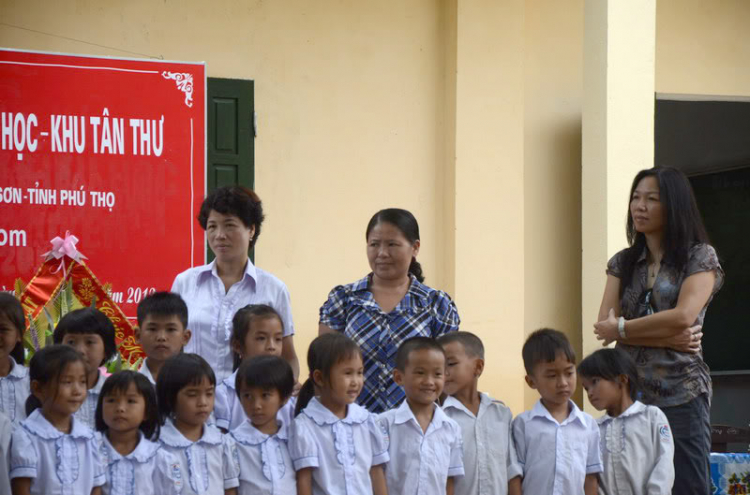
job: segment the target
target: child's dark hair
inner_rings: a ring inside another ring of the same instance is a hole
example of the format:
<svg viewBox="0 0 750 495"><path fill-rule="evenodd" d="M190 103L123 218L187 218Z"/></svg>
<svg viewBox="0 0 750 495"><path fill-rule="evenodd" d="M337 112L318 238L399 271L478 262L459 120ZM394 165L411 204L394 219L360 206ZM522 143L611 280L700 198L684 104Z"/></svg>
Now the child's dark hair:
<svg viewBox="0 0 750 495"><path fill-rule="evenodd" d="M82 308L70 312L61 318L56 327L53 334L53 340L55 344L61 344L66 334L96 334L100 336L104 345L104 357L102 362L97 366L101 366L114 357L117 351L115 340L115 329L113 323L105 314L98 310L93 308Z"/></svg>
<svg viewBox="0 0 750 495"><path fill-rule="evenodd" d="M10 293L4 292L0 292L0 312L6 316L11 324L15 327L19 334L21 339L11 351L9 354L19 365L24 365L23 335L25 328L25 320L22 307L18 299Z"/></svg>
<svg viewBox="0 0 750 495"><path fill-rule="evenodd" d="M162 426L167 419L173 415L177 404L177 396L180 390L187 386L200 384L203 378L207 378L212 386L216 386L216 379L213 369L200 355L189 353L183 353L174 356L165 361L158 375L156 387L156 391L159 414L159 422Z"/></svg>
<svg viewBox="0 0 750 495"><path fill-rule="evenodd" d="M627 379L627 385L631 399L636 400L638 389L638 376L636 364L630 355L618 348L605 348L596 351L582 360L578 367L578 373L583 377L591 379L596 378L617 382L620 376L624 375Z"/></svg>
<svg viewBox="0 0 750 495"><path fill-rule="evenodd" d="M291 396L295 383L292 368L285 359L277 356L271 356L263 355L243 360L237 371L235 382L235 390L239 399L242 390L250 387L257 388L264 390L277 390L282 399L285 400Z"/></svg>
<svg viewBox="0 0 750 495"><path fill-rule="evenodd" d="M82 355L72 347L63 345L51 345L38 350L33 356L29 364L29 376L30 382L36 381L43 385L53 382L58 383L60 374L64 372L69 365L76 362L80 362L85 365ZM43 407L41 402L32 392L27 399L25 405L25 411L28 417L35 409ZM57 387L55 387L55 396L57 393Z"/></svg>
<svg viewBox="0 0 750 495"><path fill-rule="evenodd" d="M443 348L437 340L429 337L412 337L412 338L405 340L399 347L396 355L395 368L401 372L405 371L410 354L413 352L421 350L434 350L444 355L445 353Z"/></svg>
<svg viewBox="0 0 750 495"><path fill-rule="evenodd" d="M336 364L357 355L361 356L361 351L358 345L350 338L339 332L330 332L319 336L312 341L308 349L307 362L310 376L303 385L298 396L295 408L295 417L304 409L315 394L315 384L312 378L314 371L318 370L328 380L332 369Z"/></svg>
<svg viewBox="0 0 750 495"><path fill-rule="evenodd" d="M142 327L146 318L150 315L165 317L176 316L182 325L184 331L188 325L188 309L186 304L179 294L164 291L162 292L156 292L149 295L142 299L137 308L137 319L139 327Z"/></svg>
<svg viewBox="0 0 750 495"><path fill-rule="evenodd" d="M276 318L281 324L283 334L284 328L284 324L282 319L278 312L270 306L265 304L249 304L238 310L235 314L232 321L233 327L230 339L230 346L237 344L241 347L243 346L251 325L252 321L259 319ZM240 365L242 359L237 353L233 351L233 360L234 358L233 369L236 370Z"/></svg>
<svg viewBox="0 0 750 495"><path fill-rule="evenodd" d="M473 357L484 359L484 347L480 338L471 332L463 331L457 331L455 332L450 332L437 338L437 342L443 347L449 344L456 342L462 345L467 355Z"/></svg>
<svg viewBox="0 0 750 495"><path fill-rule="evenodd" d="M545 328L534 331L527 339L522 350L522 354L524 365L527 375L531 375L536 365L541 362L554 362L558 354L561 352L570 363L575 364L576 360L575 352L567 338L562 332L548 328Z"/></svg>
<svg viewBox="0 0 750 495"><path fill-rule="evenodd" d="M153 441L158 440L160 430L158 416L158 410L155 390L152 384L143 374L130 370L123 370L109 376L105 381L99 395L95 416L95 430L101 432L106 432L108 428L103 417L103 403L107 396L118 393L123 394L127 392L131 384L135 385L137 392L144 398L145 406L144 419L139 428L146 439Z"/></svg>

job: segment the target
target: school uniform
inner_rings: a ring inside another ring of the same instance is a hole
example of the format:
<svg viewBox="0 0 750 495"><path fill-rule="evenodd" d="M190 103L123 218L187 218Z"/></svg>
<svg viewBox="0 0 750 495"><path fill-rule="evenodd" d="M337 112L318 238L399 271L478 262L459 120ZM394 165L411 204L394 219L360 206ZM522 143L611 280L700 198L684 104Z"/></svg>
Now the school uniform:
<svg viewBox="0 0 750 495"><path fill-rule="evenodd" d="M495 400L485 393L480 393L479 409L476 416L457 399L451 396L447 397L442 407L445 414L456 422L462 429L464 476L455 480L455 495L507 495L509 480L524 473L517 460L517 456L512 437L512 412L501 401Z"/></svg>
<svg viewBox="0 0 750 495"><path fill-rule="evenodd" d="M10 464L10 445L12 433L12 424L9 418L4 414L0 412L0 493L6 493L10 494L10 480L9 476Z"/></svg>
<svg viewBox="0 0 750 495"><path fill-rule="evenodd" d="M158 443L152 442L142 436L139 431L139 442L134 451L124 457L116 451L104 433L97 436L100 443L100 454L105 467L106 483L102 489L104 495L177 495L181 493L183 481L181 467L177 458L160 447Z"/></svg>
<svg viewBox="0 0 750 495"><path fill-rule="evenodd" d="M15 427L26 418L25 409L25 404L26 400L30 394L30 380L27 368L20 364L16 363L12 357L8 356L11 364L11 369L8 375L4 377L0 377L0 412L4 413Z"/></svg>
<svg viewBox="0 0 750 495"><path fill-rule="evenodd" d="M86 398L78 410L74 413L74 417L79 421L84 422L91 430L95 429L95 418L98 399L103 385L107 377L100 370L97 382L93 387L88 390Z"/></svg>
<svg viewBox="0 0 750 495"><path fill-rule="evenodd" d="M37 409L13 431L11 445L10 478L32 478L30 493L34 495L52 494L67 495L89 494L93 488L105 484L106 478L93 431L84 424L73 417L71 421L71 431L68 435L56 429L43 415L40 409Z"/></svg>
<svg viewBox="0 0 750 495"><path fill-rule="evenodd" d="M664 495L671 494L675 476L673 460L674 454L674 443L667 417L659 408L636 401L625 411L616 417L605 415L597 420L601 437L600 443L604 467L604 472L600 474L599 493L606 495Z"/></svg>
<svg viewBox="0 0 750 495"><path fill-rule="evenodd" d="M141 364L138 370L138 372L142 374L151 382L154 387L156 386L156 381L149 369L146 363L147 363L148 358L145 358Z"/></svg>
<svg viewBox="0 0 750 495"><path fill-rule="evenodd" d="M423 431L406 400L398 408L387 411L379 415L379 421L383 430L391 459L385 470L388 493L410 495L430 495L445 494L448 477L464 477L461 430L458 424L447 416L440 406L435 405L433 417L426 431Z"/></svg>
<svg viewBox="0 0 750 495"><path fill-rule="evenodd" d="M239 427L246 421L247 417L235 389L237 370L234 373L217 385L215 395L215 403L213 412L216 426L227 431L231 431ZM281 422L290 426L294 418L294 411L297 398L291 396L286 403L277 413L277 419Z"/></svg>
<svg viewBox="0 0 750 495"><path fill-rule="evenodd" d="M188 439L176 428L171 420L167 419L165 424L161 429L159 441L163 449L176 457L180 463L183 481L182 495L223 495L225 490L239 486L238 471L234 441L230 437L223 435L216 427L206 424L201 438L195 442Z"/></svg>
<svg viewBox="0 0 750 495"><path fill-rule="evenodd" d="M370 468L388 462L389 456L382 433L374 415L356 404L348 404L346 417L342 419L336 416L314 397L308 405L295 419L291 426L289 437L289 449L295 471L312 467L312 486L314 495L372 495L372 485L370 475Z"/></svg>
<svg viewBox="0 0 750 495"><path fill-rule="evenodd" d="M516 447L518 460L523 470L522 492L526 494L539 494L566 495L583 493L585 476L589 474L601 473L603 469L599 446L600 434L596 421L588 414L583 412L570 400L570 415L561 423L557 422L539 400L533 408L518 415L513 422L513 437Z"/></svg>
<svg viewBox="0 0 750 495"><path fill-rule="evenodd" d="M282 422L276 434L268 435L260 432L247 420L229 433L236 443L236 449L239 468L239 495L277 495L296 494L296 473L289 453L288 442L288 426Z"/></svg>

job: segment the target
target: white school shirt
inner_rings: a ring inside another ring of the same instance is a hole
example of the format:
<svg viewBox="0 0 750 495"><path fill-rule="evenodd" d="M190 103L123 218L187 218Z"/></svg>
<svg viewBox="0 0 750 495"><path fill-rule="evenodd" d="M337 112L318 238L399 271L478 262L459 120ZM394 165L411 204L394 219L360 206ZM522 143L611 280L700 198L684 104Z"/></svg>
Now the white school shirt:
<svg viewBox="0 0 750 495"><path fill-rule="evenodd" d="M267 304L276 310L281 317L284 326L283 337L294 335L294 331L289 293L285 284L273 275L257 267L248 259L242 279L230 287L229 291L225 292L224 285L218 275L214 261L206 265L189 269L176 276L171 291L181 295L188 307L189 320L188 325L193 335L183 351L200 354L216 372L217 382L221 382L232 373L233 363L233 355L230 344L232 329L232 319L237 311L248 304Z"/></svg>
<svg viewBox="0 0 750 495"><path fill-rule="evenodd" d="M517 460L517 456L512 437L512 412L501 401L495 400L485 393L481 393L477 417L458 400L451 396L446 398L442 407L446 415L458 423L462 431L463 449L463 459L465 475L455 480L455 495L506 495L508 490L508 481L517 476L522 476L523 471Z"/></svg>
<svg viewBox="0 0 750 495"><path fill-rule="evenodd" d="M8 356L12 367L8 375L4 377L0 377L0 412L3 412L10 420L15 427L26 418L25 409L25 404L26 400L30 394L30 381L28 372L28 368L18 364L12 357Z"/></svg>
<svg viewBox="0 0 750 495"><path fill-rule="evenodd" d="M391 459L385 470L388 494L419 495L430 495L445 494L448 477L459 477L464 475L461 431L459 425L447 416L440 406L436 404L431 422L424 433L421 427L405 399L399 407L379 414L379 421L386 439Z"/></svg>
<svg viewBox="0 0 750 495"><path fill-rule="evenodd" d="M216 426L225 430L231 431L237 428L245 422L247 418L235 388L237 370L231 375L216 386L215 397L214 414ZM294 409L296 405L297 397L290 397L284 406L277 411L277 419L281 422L290 426L294 418Z"/></svg>
<svg viewBox="0 0 750 495"><path fill-rule="evenodd" d="M146 363L148 359L149 358L145 358L141 364L138 370L138 372L142 374L151 382L154 387L156 386L156 381L152 375Z"/></svg>
<svg viewBox="0 0 750 495"><path fill-rule="evenodd" d="M88 390L86 398L83 402L78 410L74 413L74 417L79 421L84 423L93 430L95 429L95 418L98 399L103 385L107 377L99 370L99 376L95 386Z"/></svg>
<svg viewBox="0 0 750 495"><path fill-rule="evenodd" d="M675 476L673 460L674 452L674 443L667 418L659 408L636 401L625 411L617 417L606 415L597 420L601 436L601 449L605 471L600 476L599 493L606 495L671 495Z"/></svg>
<svg viewBox="0 0 750 495"><path fill-rule="evenodd" d="M106 483L102 488L103 495L179 495L183 485L182 469L177 458L160 447L158 443L152 442L145 438L139 432L140 438L135 450L125 457L116 451L104 434L97 435L100 445L100 453L105 469Z"/></svg>
<svg viewBox="0 0 750 495"><path fill-rule="evenodd" d="M10 494L10 480L9 476L10 464L10 447L12 432L12 424L9 418L4 414L0 412L0 493L5 493Z"/></svg>
<svg viewBox="0 0 750 495"><path fill-rule="evenodd" d="M103 486L106 480L94 432L84 424L73 417L71 421L71 434L66 434L56 429L42 414L40 409L37 409L13 431L11 445L10 478L32 478L30 493L34 495L76 495L89 494L94 487Z"/></svg>
<svg viewBox="0 0 750 495"><path fill-rule="evenodd" d="M180 463L183 480L182 495L223 495L226 489L234 488L239 486L235 447L234 441L229 437L223 434L214 426L206 424L201 438L195 442L188 439L176 428L171 420L167 419L161 429L159 441L163 449L175 456Z"/></svg>
<svg viewBox="0 0 750 495"><path fill-rule="evenodd" d="M236 449L239 468L239 495L293 495L297 494L296 485L296 473L289 453L288 442L288 425L282 422L276 434L272 435L265 434L256 429L248 419L230 433L236 444Z"/></svg>
<svg viewBox="0 0 750 495"><path fill-rule="evenodd" d="M568 417L562 423L558 423L539 400L533 408L518 415L513 422L513 438L516 445L518 461L523 469L522 493L532 495L542 494L561 495L583 494L585 475L603 472L599 445L600 434L596 421L588 414L581 410L570 400L571 411Z"/></svg>
<svg viewBox="0 0 750 495"><path fill-rule="evenodd" d="M372 495L372 485L370 475L370 468L388 462L389 456L383 435L374 415L355 403L347 405L347 416L341 420L314 397L308 405L295 419L291 426L289 434L289 451L296 471L306 468L312 468L312 479L313 495Z"/></svg>

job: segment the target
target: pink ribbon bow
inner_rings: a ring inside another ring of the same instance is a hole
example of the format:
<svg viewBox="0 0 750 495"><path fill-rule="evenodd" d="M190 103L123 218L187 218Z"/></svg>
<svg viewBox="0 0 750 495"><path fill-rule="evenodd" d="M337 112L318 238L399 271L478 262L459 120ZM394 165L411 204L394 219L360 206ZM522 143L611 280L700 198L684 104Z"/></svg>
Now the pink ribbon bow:
<svg viewBox="0 0 750 495"><path fill-rule="evenodd" d="M61 260L60 266L54 271L51 273L56 273L62 268L64 272L64 276L67 276L65 265L65 256L69 257L77 262L81 262L82 259L88 259L75 248L79 240L76 236L71 235L69 231L66 231L64 240L58 236L51 240L52 250L43 254L43 257L47 260L54 258Z"/></svg>

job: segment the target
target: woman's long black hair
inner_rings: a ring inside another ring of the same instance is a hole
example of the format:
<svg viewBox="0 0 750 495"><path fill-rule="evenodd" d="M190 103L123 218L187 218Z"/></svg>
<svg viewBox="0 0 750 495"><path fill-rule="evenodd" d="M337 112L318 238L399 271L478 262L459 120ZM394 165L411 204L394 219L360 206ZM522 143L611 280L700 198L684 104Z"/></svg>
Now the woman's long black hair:
<svg viewBox="0 0 750 495"><path fill-rule="evenodd" d="M637 261L646 246L646 236L636 230L629 204L640 181L646 177L656 177L659 188L659 196L663 211L663 238L662 242L663 254L662 263L670 264L679 272L683 271L688 261L689 250L697 244L708 243L708 237L689 180L680 170L670 167L657 167L640 171L633 180L628 201L628 210L626 231L629 247L624 254L622 265L622 282L620 288L621 297L624 289L631 284Z"/></svg>

